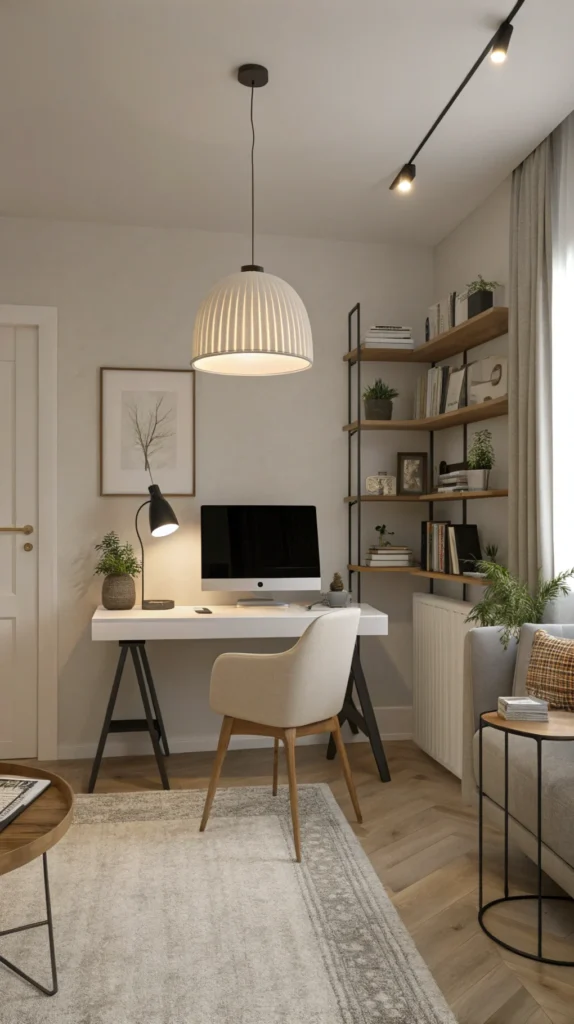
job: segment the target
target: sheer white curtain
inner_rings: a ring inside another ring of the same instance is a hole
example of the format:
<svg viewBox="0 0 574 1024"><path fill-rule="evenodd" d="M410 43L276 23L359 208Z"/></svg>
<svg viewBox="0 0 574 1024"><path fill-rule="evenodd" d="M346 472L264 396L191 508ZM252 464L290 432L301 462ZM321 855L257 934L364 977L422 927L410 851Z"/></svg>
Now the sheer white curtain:
<svg viewBox="0 0 574 1024"><path fill-rule="evenodd" d="M552 251L552 365L553 503L554 567L556 573L574 566L574 112L553 132L554 166Z"/></svg>

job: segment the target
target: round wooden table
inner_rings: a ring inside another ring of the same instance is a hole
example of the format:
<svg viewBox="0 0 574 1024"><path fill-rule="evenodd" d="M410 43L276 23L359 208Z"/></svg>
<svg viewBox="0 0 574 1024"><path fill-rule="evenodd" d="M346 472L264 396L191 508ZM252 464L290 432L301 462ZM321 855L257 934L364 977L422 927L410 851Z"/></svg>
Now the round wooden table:
<svg viewBox="0 0 574 1024"><path fill-rule="evenodd" d="M38 857L42 856L46 911L46 919L0 932L0 937L47 925L48 931L52 979L52 988L45 987L0 955L0 963L46 995L54 995L58 989L54 939L48 872L47 853L66 833L72 821L74 797L70 786L60 776L32 767L0 762L0 775L12 775L37 779L48 779L51 785L11 823L0 834L0 876L30 862Z"/></svg>
<svg viewBox="0 0 574 1024"><path fill-rule="evenodd" d="M550 965L574 967L574 960L557 960L543 955L543 900L574 902L570 896L543 896L542 884L542 741L574 741L574 712L550 711L546 722L504 720L496 711L481 714L479 728L479 906L478 921L484 932L499 945L520 956ZM530 738L536 742L537 770L536 804L537 810L537 893L511 896L509 890L509 739L510 734ZM504 733L504 896L483 905L483 733L488 726ZM509 903L515 901L537 901L537 953L528 952L505 942L494 934L485 923L484 916L491 907Z"/></svg>

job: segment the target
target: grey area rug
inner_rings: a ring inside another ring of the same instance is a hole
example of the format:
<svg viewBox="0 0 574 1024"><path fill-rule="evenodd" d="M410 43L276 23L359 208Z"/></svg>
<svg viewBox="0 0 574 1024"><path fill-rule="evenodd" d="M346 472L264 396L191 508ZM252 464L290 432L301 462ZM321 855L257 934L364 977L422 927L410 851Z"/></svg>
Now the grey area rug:
<svg viewBox="0 0 574 1024"><path fill-rule="evenodd" d="M205 794L194 791L78 797L75 825L49 856L60 988L52 999L35 992L0 965L0 1024L383 1024L453 1024L454 1019L327 785L299 787L304 864L294 863L287 789L282 787L276 799L266 787L219 789L206 833L197 832ZM39 919L42 914L41 860L0 878L0 929ZM49 982L46 928L0 939L0 951L28 972Z"/></svg>

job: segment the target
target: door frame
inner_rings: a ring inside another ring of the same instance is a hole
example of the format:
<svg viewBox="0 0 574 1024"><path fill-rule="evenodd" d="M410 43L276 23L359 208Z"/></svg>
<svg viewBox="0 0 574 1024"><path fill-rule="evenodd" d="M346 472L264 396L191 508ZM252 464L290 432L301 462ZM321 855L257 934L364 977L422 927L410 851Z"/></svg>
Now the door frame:
<svg viewBox="0 0 574 1024"><path fill-rule="evenodd" d="M0 324L17 327L35 327L38 333L38 519L36 532L39 538L38 551L38 582L37 757L41 760L57 759L58 721L58 610L57 587L57 310L54 306L0 305Z"/></svg>

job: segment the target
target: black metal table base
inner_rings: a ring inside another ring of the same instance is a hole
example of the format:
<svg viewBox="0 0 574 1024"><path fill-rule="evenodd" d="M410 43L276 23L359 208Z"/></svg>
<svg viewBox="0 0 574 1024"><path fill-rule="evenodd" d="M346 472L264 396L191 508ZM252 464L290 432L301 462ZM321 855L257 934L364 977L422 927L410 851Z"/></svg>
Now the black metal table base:
<svg viewBox="0 0 574 1024"><path fill-rule="evenodd" d="M169 791L170 787L163 756L169 756L169 748L161 711L144 641L119 641L120 651L117 667L88 786L88 792L92 793L96 783L107 738L109 733L145 731L149 733L163 788ZM139 690L145 715L145 719L127 719L113 720L113 714L128 653L131 653Z"/></svg>
<svg viewBox="0 0 574 1024"><path fill-rule="evenodd" d="M45 852L42 856L43 862L43 873L46 909L46 919L41 921L5 930L0 932L0 938L36 928L47 926L48 935L52 983L50 988L43 985L4 957L0 955L0 964L9 970L34 988L47 996L54 996L58 990L58 984L53 927L47 860Z"/></svg>
<svg viewBox="0 0 574 1024"><path fill-rule="evenodd" d="M574 901L569 895L543 895L542 845L542 740L551 741L560 737L542 736L531 733L520 733L536 741L537 748L537 890L535 894L510 895L509 874L509 731L489 722L485 723L481 716L479 732L479 900L478 921L482 929L489 938L500 946L522 957L541 963L557 966L574 967L574 960L558 960L543 955L543 904L549 901L569 902L574 906ZM483 801L484 797L483 778L483 734L485 726L504 732L504 895L483 905ZM485 922L484 918L487 911L495 906L499 906L520 901L537 901L537 928L536 953L532 953L508 944L492 932Z"/></svg>
<svg viewBox="0 0 574 1024"><path fill-rule="evenodd" d="M390 782L391 778L384 749L366 680L361 663L359 643L357 642L353 655L350 675L342 709L338 716L341 727L347 721L352 731L356 736L359 731L363 732L369 740L380 778L382 782ZM327 758L331 760L335 757L336 747L332 734L329 740L327 751ZM353 698L355 688L361 709L357 708Z"/></svg>

